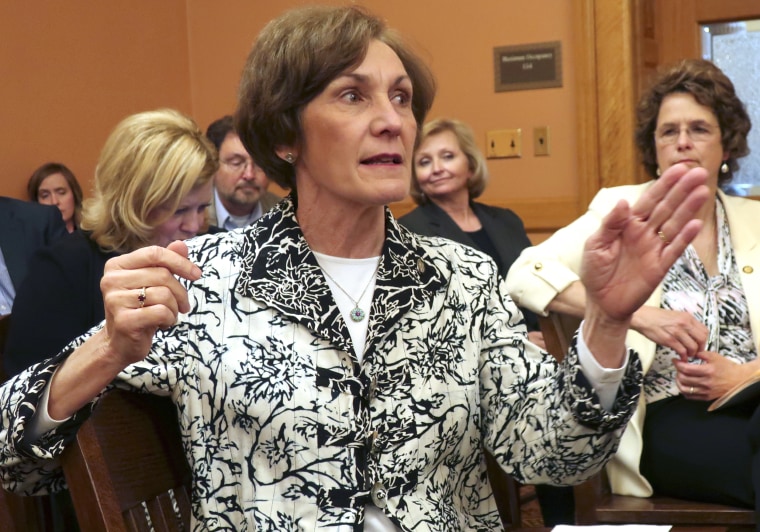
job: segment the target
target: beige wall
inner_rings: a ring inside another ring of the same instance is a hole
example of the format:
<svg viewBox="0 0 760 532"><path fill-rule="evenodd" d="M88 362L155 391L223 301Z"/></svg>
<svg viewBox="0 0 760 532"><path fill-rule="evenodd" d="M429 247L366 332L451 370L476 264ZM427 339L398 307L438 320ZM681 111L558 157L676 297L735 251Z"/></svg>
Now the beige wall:
<svg viewBox="0 0 760 532"><path fill-rule="evenodd" d="M169 105L192 115L203 129L215 118L233 110L240 71L254 37L267 21L285 9L305 3L292 0L228 0L222 3L194 0L107 2L72 0L62 3L50 0L37 2L4 2L0 10L0 99L3 103L0 143L3 148L0 194L22 197L27 177L36 166L51 159L69 164L88 190L99 151L108 132L119 119L132 112ZM365 0L360 2L395 26L428 59L438 81L439 93L430 117L453 116L471 124L483 149L486 131L493 129L523 128L523 158L488 161L493 179L482 200L492 204L517 205L519 211L540 209L545 200L570 201L577 195L575 89L574 85L571 0L534 0L517 4L516 0L480 0L476 2L404 0ZM562 42L563 88L494 93L493 47L557 40ZM541 124L551 127L551 156L533 157L532 128ZM407 201L393 210L404 211L412 205Z"/></svg>
<svg viewBox="0 0 760 532"><path fill-rule="evenodd" d="M42 163L53 160L68 164L80 179L85 190L89 190L92 175L100 149L113 126L125 115L167 105L188 113L192 112L187 40L186 7L184 0L145 0L106 2L83 0L58 1L42 0L33 2L1 2L0 8L0 194L24 198L26 181L33 170Z"/></svg>

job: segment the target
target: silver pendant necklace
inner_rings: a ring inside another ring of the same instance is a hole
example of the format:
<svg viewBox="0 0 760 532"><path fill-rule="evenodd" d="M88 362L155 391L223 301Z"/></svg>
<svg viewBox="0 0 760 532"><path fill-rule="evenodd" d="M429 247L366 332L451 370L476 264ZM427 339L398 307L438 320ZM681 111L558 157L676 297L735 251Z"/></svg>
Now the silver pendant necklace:
<svg viewBox="0 0 760 532"><path fill-rule="evenodd" d="M361 322L366 316L366 312L359 307L359 301L361 301L365 293L372 282L375 278L379 269L380 259L378 259L378 263L373 273L356 301L332 276L331 276L325 268L322 268L323 273L343 292L354 305L354 307L349 314L351 318L354 322Z"/></svg>

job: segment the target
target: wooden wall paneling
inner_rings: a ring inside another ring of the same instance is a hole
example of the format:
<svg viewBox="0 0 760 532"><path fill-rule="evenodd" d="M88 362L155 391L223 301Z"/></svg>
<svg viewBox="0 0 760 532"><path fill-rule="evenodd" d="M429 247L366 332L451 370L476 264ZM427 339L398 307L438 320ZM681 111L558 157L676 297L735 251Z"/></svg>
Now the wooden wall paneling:
<svg viewBox="0 0 760 532"><path fill-rule="evenodd" d="M632 31L632 8L630 0L597 0L595 7L596 13L596 28L600 142L600 169L601 185L606 187L635 183L639 165L633 142L634 120L635 80L633 60Z"/></svg>
<svg viewBox="0 0 760 532"><path fill-rule="evenodd" d="M600 155L597 100L598 101L596 59L595 17L594 0L577 0L574 11L575 61L577 89L576 93L578 152L577 158L579 186L577 210L579 214L584 210L600 187L599 159Z"/></svg>
<svg viewBox="0 0 760 532"><path fill-rule="evenodd" d="M760 17L760 3L756 0L699 0L694 7L696 19L699 23L706 22L718 22L728 20L752 19ZM695 0L689 0L691 3Z"/></svg>
<svg viewBox="0 0 760 532"><path fill-rule="evenodd" d="M698 57L700 45L697 33L694 28L694 23L696 16L696 0L675 0L664 2L656 2L656 39L660 44L658 52L658 64L663 65L671 64L683 58Z"/></svg>

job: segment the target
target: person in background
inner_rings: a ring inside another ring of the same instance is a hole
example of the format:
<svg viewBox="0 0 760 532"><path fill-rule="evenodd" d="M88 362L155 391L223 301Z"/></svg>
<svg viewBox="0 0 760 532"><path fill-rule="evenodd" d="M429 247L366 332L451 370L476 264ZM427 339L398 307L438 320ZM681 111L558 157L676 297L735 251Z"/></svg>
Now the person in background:
<svg viewBox="0 0 760 532"><path fill-rule="evenodd" d="M700 501L760 508L760 425L757 421L756 402L708 413L710 403L760 368L757 352L760 339L760 221L760 202L726 195L720 189L730 182L739 165L737 161L748 153L747 135L752 123L729 78L710 61L689 58L663 70L643 96L637 108L635 139L644 167L653 180L648 183L600 190L584 215L536 247L526 249L508 273L508 289L518 303L541 313L551 311L581 316L586 305L588 290L579 278L583 243L601 224L604 216L621 200L632 202L648 193L671 168L702 168L708 172L709 199L698 213L703 229L677 260L652 296L633 316L627 342L641 355L645 375L639 408L625 432L619 450L607 469L613 493L648 497L653 493ZM665 243L673 238L666 229L658 233Z"/></svg>
<svg viewBox="0 0 760 532"><path fill-rule="evenodd" d="M0 478L7 489L35 494L61 482L56 460L103 392L115 386L170 397L175 403L193 481L191 530L317 530L416 531L503 530L484 464L484 447L518 481L579 482L598 471L617 446L619 434L633 412L641 379L637 355L623 345L630 318L701 226L693 217L707 196L704 171L673 167L635 206L619 205L590 243L584 261L589 298L586 319L562 364L528 341L524 321L492 262L470 248L443 239L418 235L398 225L387 206L408 195L416 134L432 104L436 85L427 66L382 20L357 5L337 7L304 7L288 11L263 27L243 70L235 125L242 142L268 175L293 192L250 227L137 251L109 260L102 282L107 319L103 326L76 340L55 357L24 372L0 388ZM674 241L665 245L656 231L666 231Z"/></svg>
<svg viewBox="0 0 760 532"><path fill-rule="evenodd" d="M36 255L29 262L29 274L18 290L13 307L13 320L9 327L4 364L6 370L11 376L61 350L67 343L104 319L100 282L105 263L109 258L149 245L165 246L174 240L191 238L201 230L211 195L211 178L217 166L216 151L191 119L175 111L167 109L134 114L118 124L105 143L95 172L94 197L86 201L80 228ZM45 334L39 334L40 323L45 325Z"/></svg>
<svg viewBox="0 0 760 532"><path fill-rule="evenodd" d="M234 129L232 116L228 115L213 122L208 126L206 134L218 150L220 165L214 177L214 199L208 214L210 224L225 230L232 230L250 225L273 207L281 198L267 190L270 183L269 179L262 169L256 165L243 145Z"/></svg>
<svg viewBox="0 0 760 532"><path fill-rule="evenodd" d="M83 195L81 187L72 171L66 166L60 163L49 162L36 169L30 177L27 186L27 193L30 201L48 205L55 205L61 212L62 217L69 233L76 229L80 219L83 199Z"/></svg>
<svg viewBox="0 0 760 532"><path fill-rule="evenodd" d="M412 166L411 195L419 207L398 219L400 224L421 235L444 237L486 253L495 261L499 274L505 277L510 266L523 249L532 246L521 220L512 210L490 206L473 201L484 192L488 182L488 170L486 161L476 144L472 131L466 124L456 119L438 118L425 124L420 135ZM539 329L537 316L530 311L524 311L531 341L543 347L543 340Z"/></svg>

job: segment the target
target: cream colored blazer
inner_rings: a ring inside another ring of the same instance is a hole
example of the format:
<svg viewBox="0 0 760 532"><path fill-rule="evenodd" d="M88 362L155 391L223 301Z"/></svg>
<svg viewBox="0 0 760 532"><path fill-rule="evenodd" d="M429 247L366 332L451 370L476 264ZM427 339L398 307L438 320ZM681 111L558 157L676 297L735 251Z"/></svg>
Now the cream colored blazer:
<svg viewBox="0 0 760 532"><path fill-rule="evenodd" d="M578 281L584 241L600 226L602 219L621 198L633 204L654 181L639 185L622 186L600 190L591 203L586 213L539 245L525 249L507 274L507 288L517 304L546 316L546 306L573 281ZM760 227L760 202L743 198L728 196L718 192L725 208L730 230L734 253L748 305L752 335L756 345L760 334ZM607 467L613 493L647 497L653 494L651 484L638 472L642 448L642 430L646 409L642 393L638 408L625 431L617 452ZM639 353L645 374L649 369L654 359L655 344L637 332L630 331L627 337L627 344ZM646 305L660 306L661 286L647 300Z"/></svg>

